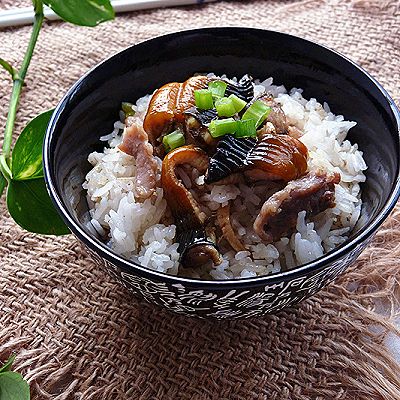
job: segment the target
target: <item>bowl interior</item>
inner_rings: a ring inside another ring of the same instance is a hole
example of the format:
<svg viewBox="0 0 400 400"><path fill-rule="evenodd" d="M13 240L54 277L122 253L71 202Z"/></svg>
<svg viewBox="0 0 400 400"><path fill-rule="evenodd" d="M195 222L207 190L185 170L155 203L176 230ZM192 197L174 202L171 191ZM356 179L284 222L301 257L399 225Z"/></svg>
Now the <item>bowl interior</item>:
<svg viewBox="0 0 400 400"><path fill-rule="evenodd" d="M304 88L304 98L314 97L321 102L327 102L335 114L343 114L346 119L357 121L357 126L351 129L348 139L358 144L369 167L366 173L368 179L362 186L362 196L363 204L361 217L352 234L353 238L378 215L389 198L398 175L399 165L399 144L397 123L394 108L379 87L355 65L339 55L325 48L299 38L275 32L240 28L221 28L183 32L154 39L132 47L108 59L86 75L68 92L58 107L49 130L50 138L48 151L50 176L65 207L82 229L87 231L88 207L82 185L85 175L91 167L87 160L88 153L103 150L98 137L112 131L114 121L118 120L118 111L122 101L134 101L164 84L173 81L183 81L196 72L212 72L239 77L247 73L256 78L264 79L272 75L275 84L284 84L288 90L293 87Z"/></svg>

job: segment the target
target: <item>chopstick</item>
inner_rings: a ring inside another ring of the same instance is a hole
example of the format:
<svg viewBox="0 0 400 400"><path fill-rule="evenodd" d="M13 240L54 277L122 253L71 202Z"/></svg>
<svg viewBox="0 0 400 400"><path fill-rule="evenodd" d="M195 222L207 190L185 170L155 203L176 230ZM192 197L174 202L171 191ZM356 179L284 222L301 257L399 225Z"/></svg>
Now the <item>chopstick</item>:
<svg viewBox="0 0 400 400"><path fill-rule="evenodd" d="M156 8L199 4L218 1L216 0L111 0L111 4L112 4L116 13L135 11ZM9 9L11 10L0 11L0 28L25 25L33 23L34 17L33 7L24 7L26 8ZM45 5L44 10L45 18L49 20L58 20L61 18Z"/></svg>

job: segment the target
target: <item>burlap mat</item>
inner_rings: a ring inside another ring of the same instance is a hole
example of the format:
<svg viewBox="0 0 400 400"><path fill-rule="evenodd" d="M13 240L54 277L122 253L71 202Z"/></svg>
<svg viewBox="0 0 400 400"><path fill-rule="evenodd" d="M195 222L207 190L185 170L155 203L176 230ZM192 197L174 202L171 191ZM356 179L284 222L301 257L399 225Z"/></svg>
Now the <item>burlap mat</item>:
<svg viewBox="0 0 400 400"><path fill-rule="evenodd" d="M0 360L4 361L11 351L19 352L16 367L30 380L34 399L379 399L400 399L400 367L396 363L394 341L400 342L399 319L395 314L400 298L400 248L399 244L400 212L398 208L354 267L334 284L295 308L262 319L219 323L190 319L172 314L136 300L93 263L78 242L72 237L48 238L24 232L11 221L2 201L1 207L0 255L1 259L0 294ZM74 27L63 23L46 24L41 34L22 99L18 122L18 129L36 114L55 105L67 88L84 72L105 57L138 41L175 30L205 26L238 25L280 30L316 40L342 52L366 68L384 85L399 104L400 96L400 3L396 1L274 1L223 2L195 8L191 7L132 13L94 29ZM29 26L0 32L0 55L14 63L21 61L30 31ZM0 125L3 130L10 87L8 76L0 70ZM1 8L16 6L16 1L0 2ZM399 346L397 356L400 364Z"/></svg>

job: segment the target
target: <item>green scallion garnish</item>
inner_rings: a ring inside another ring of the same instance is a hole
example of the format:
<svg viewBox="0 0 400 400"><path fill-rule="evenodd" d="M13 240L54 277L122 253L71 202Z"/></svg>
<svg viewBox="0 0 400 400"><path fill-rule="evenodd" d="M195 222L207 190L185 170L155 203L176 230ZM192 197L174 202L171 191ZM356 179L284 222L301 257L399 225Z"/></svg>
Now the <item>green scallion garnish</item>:
<svg viewBox="0 0 400 400"><path fill-rule="evenodd" d="M213 107L213 100L212 93L210 90L206 89L199 89L201 90L196 90L194 91L195 103L196 107L203 110L212 109Z"/></svg>
<svg viewBox="0 0 400 400"><path fill-rule="evenodd" d="M219 116L222 117L231 117L236 114L236 110L233 101L228 98L224 97L215 101L215 107Z"/></svg>
<svg viewBox="0 0 400 400"><path fill-rule="evenodd" d="M265 103L260 100L257 100L246 110L242 117L242 120L248 120L250 119L254 121L255 125L257 129L265 120L268 116L271 110L271 107L267 106Z"/></svg>
<svg viewBox="0 0 400 400"><path fill-rule="evenodd" d="M222 81L213 81L208 84L209 91L210 90L214 98L220 98L224 97L225 92L228 84Z"/></svg>
<svg viewBox="0 0 400 400"><path fill-rule="evenodd" d="M133 116L135 113L135 111L133 109L133 104L128 102L122 102L121 107L121 108L125 115L125 117Z"/></svg>
<svg viewBox="0 0 400 400"><path fill-rule="evenodd" d="M228 98L232 100L234 106L237 113L238 113L245 107L247 103L234 94L231 94Z"/></svg>
<svg viewBox="0 0 400 400"><path fill-rule="evenodd" d="M246 120L244 120L236 121L237 126L236 127L235 137L237 138L252 137L257 137L256 129L255 125L254 120L250 119Z"/></svg>
<svg viewBox="0 0 400 400"><path fill-rule="evenodd" d="M215 138L231 133L235 133L237 127L236 122L233 118L225 118L227 119L218 120L214 120L210 122L209 129L210 135L214 138Z"/></svg>
<svg viewBox="0 0 400 400"><path fill-rule="evenodd" d="M176 130L169 134L164 136L162 141L166 151L168 152L185 144L185 139L183 134L178 130Z"/></svg>

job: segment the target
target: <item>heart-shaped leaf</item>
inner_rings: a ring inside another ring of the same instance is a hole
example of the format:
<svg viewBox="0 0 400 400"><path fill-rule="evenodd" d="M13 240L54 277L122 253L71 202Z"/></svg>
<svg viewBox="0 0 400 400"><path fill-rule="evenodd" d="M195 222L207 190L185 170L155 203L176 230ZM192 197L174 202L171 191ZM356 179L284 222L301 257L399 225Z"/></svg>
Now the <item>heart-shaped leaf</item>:
<svg viewBox="0 0 400 400"><path fill-rule="evenodd" d="M28 383L25 381L19 373L9 371L7 372L0 373L0 400L30 400L30 392Z"/></svg>
<svg viewBox="0 0 400 400"><path fill-rule="evenodd" d="M71 233L55 209L46 189L46 186L43 178L34 179L21 181L11 181L8 187L7 194L7 208L15 222L23 228L31 232L43 234L60 235Z"/></svg>
<svg viewBox="0 0 400 400"><path fill-rule="evenodd" d="M12 167L11 165L12 175L14 180L22 180L33 179L43 177L42 158L42 150L43 142L47 126L54 110L50 110L39 115L29 122L20 135L17 140L12 155Z"/></svg>
<svg viewBox="0 0 400 400"><path fill-rule="evenodd" d="M16 356L15 355L11 355L4 365L0 367L0 373L8 371L10 371L11 368L13 363L15 360Z"/></svg>
<svg viewBox="0 0 400 400"><path fill-rule="evenodd" d="M48 6L65 21L78 25L87 26L95 26L102 22L113 19L115 15L113 8L109 0L44 0L44 3Z"/></svg>

